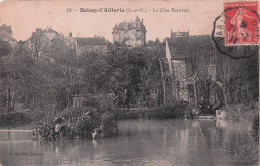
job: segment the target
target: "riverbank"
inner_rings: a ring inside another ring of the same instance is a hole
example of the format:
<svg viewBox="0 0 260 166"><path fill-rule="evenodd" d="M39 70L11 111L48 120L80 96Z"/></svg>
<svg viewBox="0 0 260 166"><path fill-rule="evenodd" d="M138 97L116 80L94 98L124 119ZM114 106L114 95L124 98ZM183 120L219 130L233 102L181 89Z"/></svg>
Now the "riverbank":
<svg viewBox="0 0 260 166"><path fill-rule="evenodd" d="M27 124L32 123L43 120L45 117L45 112L41 111L12 111L14 112L4 113L0 113L0 126L15 126L23 124Z"/></svg>
<svg viewBox="0 0 260 166"><path fill-rule="evenodd" d="M111 113L113 113L115 117L116 120L139 119L137 118L160 119L171 119L180 117L184 117L185 111L187 107L187 104L183 103L179 103L175 105L165 105L158 107L149 108L145 107L137 108L129 108L131 109L123 108L115 108L109 109ZM43 111L18 111L14 112L6 113L1 113L0 116L0 124L1 126L22 124L33 123L40 121L48 121L48 119L52 119L56 115L47 111L47 113ZM65 116L67 119L69 115L75 116L79 116L80 113L82 113L82 110L96 110L101 113L108 110L102 109L95 109L91 107L86 107L88 108L83 108L79 109L71 108L70 112L69 113L67 108L63 111L58 113L57 115L60 116Z"/></svg>
<svg viewBox="0 0 260 166"><path fill-rule="evenodd" d="M227 120L244 121L255 121L253 120L257 117L259 117L259 102L250 102L252 103L238 104L231 104L224 108L223 110L225 113L226 114L225 117Z"/></svg>
<svg viewBox="0 0 260 166"><path fill-rule="evenodd" d="M164 106L152 108L148 108L146 107L140 108L120 109L116 109L112 112L115 114L115 118L118 120L137 119L142 119L140 118L149 119L172 119L182 117L184 117L185 113L186 106L184 105L178 105L174 106Z"/></svg>
<svg viewBox="0 0 260 166"><path fill-rule="evenodd" d="M18 112L12 112L10 113L4 113L0 114L0 125L2 126L15 125L26 124L31 123L32 120L29 114Z"/></svg>
<svg viewBox="0 0 260 166"><path fill-rule="evenodd" d="M187 108L187 104L183 103L179 103L174 105L165 105L157 107L149 108L148 107L134 108L126 109L128 108L117 108L109 109L111 113L113 113L115 117L115 120L139 119L143 118L146 119L165 119L184 118L187 112L186 113ZM236 104L230 105L224 108L220 111L226 115L222 117L228 120L241 121L254 121L255 117L258 117L259 113L259 107L258 102L253 102L249 104ZM0 125L12 125L19 124L34 123L40 121L45 121L57 115L52 115L46 116L44 111L21 111L19 112L4 113L0 114ZM96 110L99 112L103 112L107 110L102 109L86 108L82 108L82 110L76 109L71 109L71 113L68 113L68 109L58 113L58 116L66 116L71 115L75 116L83 110Z"/></svg>

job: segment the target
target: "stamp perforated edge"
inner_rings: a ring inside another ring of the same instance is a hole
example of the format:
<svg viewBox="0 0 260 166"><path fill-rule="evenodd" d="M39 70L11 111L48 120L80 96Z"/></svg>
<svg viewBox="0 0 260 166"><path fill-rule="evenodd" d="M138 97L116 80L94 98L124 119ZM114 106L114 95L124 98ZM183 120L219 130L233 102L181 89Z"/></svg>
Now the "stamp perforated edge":
<svg viewBox="0 0 260 166"><path fill-rule="evenodd" d="M226 44L226 40L224 39L224 41L225 47L232 47L247 46L259 46L260 44L260 40L258 37L258 42L256 43L248 43L232 44ZM246 2L244 3L249 2L249 3L252 2L256 2L258 7L258 10L259 10L259 4L258 2L260 1L256 0L257 1L253 0L242 0L240 1L224 1L223 4L223 11L220 16L225 14L226 10L225 12L225 3L241 3ZM254 11L257 16L258 20L258 24L260 24L260 23L259 19L260 21L259 11L258 11ZM224 38L225 38L225 32L226 34L225 30L226 30L224 27ZM259 34L260 37L260 31L258 32ZM224 25L225 27L225 22Z"/></svg>

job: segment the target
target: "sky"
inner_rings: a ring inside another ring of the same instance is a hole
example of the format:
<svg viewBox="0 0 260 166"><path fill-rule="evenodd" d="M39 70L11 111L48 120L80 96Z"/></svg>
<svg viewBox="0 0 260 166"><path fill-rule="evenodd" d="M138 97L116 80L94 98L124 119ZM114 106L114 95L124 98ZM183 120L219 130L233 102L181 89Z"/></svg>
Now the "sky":
<svg viewBox="0 0 260 166"><path fill-rule="evenodd" d="M62 1L8 1L0 2L0 25L4 24L11 25L13 32L13 37L17 40L27 40L35 30L37 27L42 29L49 27L66 36L72 31L73 37L83 37L104 36L107 40L111 41L113 40L112 31L115 24L125 21L135 20L136 16L143 20L145 26L147 31L146 35L147 41L159 38L161 42L166 37L170 37L171 28L174 31L189 31L191 35L201 35L210 34L213 29L213 23L216 17L220 15L223 10L223 1L219 0L215 1L162 1L115 1L111 0L107 1ZM91 9L100 8L129 9L135 9L152 10L149 12L124 12L110 13L100 12L96 13L86 12L79 12L80 8ZM189 12L151 12L154 10L159 10L162 9L189 9ZM67 8L71 8L73 12L67 12Z"/></svg>

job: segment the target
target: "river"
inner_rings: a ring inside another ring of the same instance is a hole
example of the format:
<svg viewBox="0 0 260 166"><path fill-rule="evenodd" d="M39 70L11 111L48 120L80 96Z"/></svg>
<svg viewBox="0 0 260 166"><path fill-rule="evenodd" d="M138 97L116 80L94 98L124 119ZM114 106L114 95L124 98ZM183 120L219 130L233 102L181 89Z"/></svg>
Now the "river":
<svg viewBox="0 0 260 166"><path fill-rule="evenodd" d="M95 140L86 140L82 139L72 140L66 140L46 143L39 141L32 141L32 134L29 132L18 132L22 129L29 129L29 126L22 126L15 128L10 131L0 131L0 165L76 165L89 165L93 166L122 165L128 166L150 165L155 166L160 165L165 166L169 165L178 166L224 166L239 165L243 166L256 164L255 162L244 158L235 154L239 146L250 143L253 138L250 131L252 126L248 123L244 122L237 123L233 122L210 120L198 120L177 119L173 120L133 120L119 121L118 124L120 132L120 136Z"/></svg>

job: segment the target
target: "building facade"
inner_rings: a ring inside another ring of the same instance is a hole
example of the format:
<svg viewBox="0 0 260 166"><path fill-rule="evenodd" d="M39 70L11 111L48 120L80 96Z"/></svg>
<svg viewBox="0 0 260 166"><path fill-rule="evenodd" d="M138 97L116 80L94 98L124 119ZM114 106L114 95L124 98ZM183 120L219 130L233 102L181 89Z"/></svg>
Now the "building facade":
<svg viewBox="0 0 260 166"><path fill-rule="evenodd" d="M191 78L193 73L192 71L191 64L192 66L190 57L187 56L189 55L182 55L184 56L176 55L174 53L174 49L176 49L174 46L174 42L176 42L177 41L171 38L167 38L166 41L166 58L168 62L169 66L170 75L172 76L172 88L174 95L174 99L178 100L189 101L191 100L190 97L188 90L188 87L190 83L189 78Z"/></svg>
<svg viewBox="0 0 260 166"><path fill-rule="evenodd" d="M189 36L188 32L176 32L171 32L171 38L166 38L166 57L169 67L169 73L171 77L171 87L173 94L175 100L179 100L186 101L190 103L193 103L198 100L198 96L202 96L195 90L195 82L198 82L198 79L206 80L208 78L212 80L217 80L217 69L216 64L217 62L215 57L217 53L214 48L214 46L209 35L202 36ZM199 94L195 98L195 93Z"/></svg>
<svg viewBox="0 0 260 166"><path fill-rule="evenodd" d="M8 26L4 24L1 26L0 27L0 39L2 39L2 40L7 42L12 46L10 47L14 47L17 42L12 36L12 30L11 26Z"/></svg>
<svg viewBox="0 0 260 166"><path fill-rule="evenodd" d="M80 38L76 37L75 39L76 49L76 55L82 55L86 53L94 52L100 54L106 54L107 52L107 42L104 37L94 36L96 37L88 38Z"/></svg>
<svg viewBox="0 0 260 166"><path fill-rule="evenodd" d="M143 23L143 19L141 22L140 20L138 16L137 16L135 21L126 22L126 21L120 23L115 25L115 26L112 33L113 35L113 41L121 44L125 44L132 47L141 46L145 45L146 43L146 29Z"/></svg>

